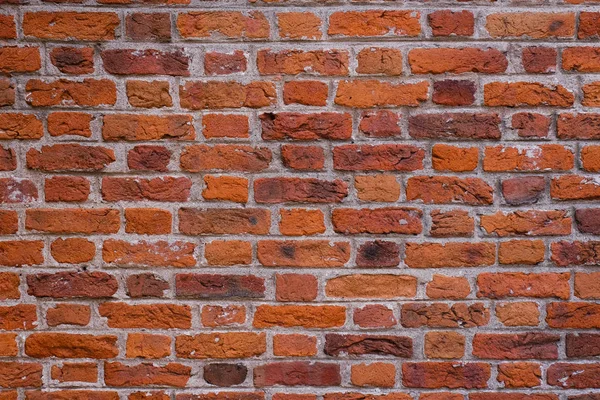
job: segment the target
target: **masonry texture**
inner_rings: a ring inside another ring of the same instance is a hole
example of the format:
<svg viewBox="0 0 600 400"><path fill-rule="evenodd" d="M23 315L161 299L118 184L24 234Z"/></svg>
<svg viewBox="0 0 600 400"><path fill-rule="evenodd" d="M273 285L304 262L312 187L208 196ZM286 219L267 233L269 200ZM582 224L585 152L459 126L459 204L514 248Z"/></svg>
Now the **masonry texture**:
<svg viewBox="0 0 600 400"><path fill-rule="evenodd" d="M191 0L0 0L0 400L600 400L600 142L600 0L397 1Z"/></svg>

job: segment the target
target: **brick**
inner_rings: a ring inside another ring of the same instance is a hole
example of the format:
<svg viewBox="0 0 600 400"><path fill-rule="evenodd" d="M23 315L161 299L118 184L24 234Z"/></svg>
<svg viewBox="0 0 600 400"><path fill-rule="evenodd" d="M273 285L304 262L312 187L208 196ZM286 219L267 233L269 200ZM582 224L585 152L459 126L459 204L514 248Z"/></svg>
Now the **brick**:
<svg viewBox="0 0 600 400"><path fill-rule="evenodd" d="M0 72L7 74L35 72L41 68L41 62L39 48L35 47L4 46L0 48Z"/></svg>
<svg viewBox="0 0 600 400"><path fill-rule="evenodd" d="M311 178L281 178L262 178L254 180L254 195L256 203L280 203L289 202L312 203L337 203L342 201L348 194L348 188L346 183L341 180L328 181Z"/></svg>
<svg viewBox="0 0 600 400"><path fill-rule="evenodd" d="M168 52L151 49L144 50L124 49L113 49L111 50L105 50L100 53L103 63L104 68L109 74L124 75L159 75L182 76L189 76L189 57L181 50L177 50Z"/></svg>
<svg viewBox="0 0 600 400"><path fill-rule="evenodd" d="M0 28L0 38L5 39L16 39L17 35L16 32L16 28L15 19L13 15L0 15L0 19L2 28Z"/></svg>
<svg viewBox="0 0 600 400"><path fill-rule="evenodd" d="M447 106L465 106L472 105L475 101L476 86L472 81L464 80L445 80L434 82L432 100L436 104Z"/></svg>
<svg viewBox="0 0 600 400"><path fill-rule="evenodd" d="M163 335L157 335L141 333L129 333L127 336L126 351L126 356L129 358L157 359L166 357L170 355L171 339L170 337Z"/></svg>
<svg viewBox="0 0 600 400"><path fill-rule="evenodd" d="M364 364L356 364L351 366L351 381L353 385L363 387L393 387L395 382L395 372L396 372L394 364L375 362L376 363Z"/></svg>
<svg viewBox="0 0 600 400"><path fill-rule="evenodd" d="M545 247L543 241L539 240L532 241L520 240L510 240L512 241L502 242L499 245L499 264L519 264L534 265L544 261Z"/></svg>
<svg viewBox="0 0 600 400"><path fill-rule="evenodd" d="M426 293L429 298L436 299L463 299L470 295L471 290L470 285L467 279L463 277L456 277L434 274L431 281L426 285Z"/></svg>
<svg viewBox="0 0 600 400"><path fill-rule="evenodd" d="M566 171L572 169L574 165L574 156L572 150L560 145L548 144L536 146L531 145L520 147L497 146L493 147L486 147L484 151L483 167L484 171L495 172L518 171Z"/></svg>
<svg viewBox="0 0 600 400"><path fill-rule="evenodd" d="M214 364L209 364L204 366L203 377L208 384L224 387L237 385L242 383L245 381L248 371L247 367L242 364L236 364L216 363Z"/></svg>
<svg viewBox="0 0 600 400"><path fill-rule="evenodd" d="M596 299L600 298L600 291L598 288L598 284L600 281L600 273L596 272L585 273L581 272L575 272L575 283L574 292L576 297L583 299Z"/></svg>
<svg viewBox="0 0 600 400"><path fill-rule="evenodd" d="M548 136L550 125L550 118L542 114L528 113L517 113L512 116L511 124L512 128L516 130L519 137L526 138L543 138Z"/></svg>
<svg viewBox="0 0 600 400"><path fill-rule="evenodd" d="M169 289L169 283L159 276L151 273L142 273L128 276L126 280L127 291L127 295L133 298L156 297L163 297L165 290Z"/></svg>
<svg viewBox="0 0 600 400"><path fill-rule="evenodd" d="M18 304L13 306L4 306L0 307L0 330L32 330L37 323L36 306L32 304Z"/></svg>
<svg viewBox="0 0 600 400"><path fill-rule="evenodd" d="M72 112L54 112L49 114L47 119L48 127L48 131L51 136L55 136L74 135L88 138L92 136L92 133L90 125L93 119L92 115L86 113Z"/></svg>
<svg viewBox="0 0 600 400"><path fill-rule="evenodd" d="M149 234L147 235L158 234L167 234L171 232L172 216L169 211L155 208L130 208L125 210L125 218L126 222L125 229L126 233Z"/></svg>
<svg viewBox="0 0 600 400"><path fill-rule="evenodd" d="M571 229L572 221L567 212L562 210L555 210L543 211L534 210L530 211L518 211L506 213L501 211L491 215L482 215L480 218L480 225L487 235L492 235L500 237L516 236L567 235L571 233Z"/></svg>
<svg viewBox="0 0 600 400"><path fill-rule="evenodd" d="M423 167L424 149L412 145L390 144L383 144L379 145L348 145L336 146L333 150L334 169L344 171L412 171L421 169Z"/></svg>
<svg viewBox="0 0 600 400"><path fill-rule="evenodd" d="M568 302L564 303L548 303L546 307L547 314L546 319L547 325L553 328L599 329L600 325L600 306L594 303L578 302Z"/></svg>
<svg viewBox="0 0 600 400"><path fill-rule="evenodd" d="M140 145L132 148L127 154L127 164L130 170L137 171L148 171L167 172L169 169L169 164L172 154L170 150L163 146Z"/></svg>
<svg viewBox="0 0 600 400"><path fill-rule="evenodd" d="M60 263L66 263L77 264L92 261L95 255L96 248L94 243L84 238L59 238L51 243L51 253L53 258Z"/></svg>
<svg viewBox="0 0 600 400"><path fill-rule="evenodd" d="M291 386L338 386L341 382L341 378L339 365L319 362L311 363L304 361L298 361L294 362L278 362L260 365L254 368L254 387L265 387L278 385Z"/></svg>
<svg viewBox="0 0 600 400"><path fill-rule="evenodd" d="M377 111L369 111L363 112L361 118L359 126L359 131L366 136L375 138L382 137L392 137L401 135L401 129L399 125L400 120L400 116L396 113L386 110L379 110Z"/></svg>
<svg viewBox="0 0 600 400"><path fill-rule="evenodd" d="M546 183L544 177L540 176L529 176L525 177L516 177L502 180L501 185L502 192L505 202L510 205L520 205L536 203L540 200L546 188Z"/></svg>
<svg viewBox="0 0 600 400"><path fill-rule="evenodd" d="M292 81L284 83L283 92L283 96L284 104L297 104L311 106L324 106L327 104L328 92L328 86L325 82L315 81Z"/></svg>
<svg viewBox="0 0 600 400"><path fill-rule="evenodd" d="M112 335L101 335L79 334L47 332L32 333L25 341L25 354L31 357L36 358L56 357L59 358L89 358L106 359L115 357L119 354L116 345L117 337Z"/></svg>
<svg viewBox="0 0 600 400"><path fill-rule="evenodd" d="M66 208L62 209L30 209L26 210L26 216L25 225L26 229L34 231L54 233L76 233L89 234L114 233L118 232L120 223L119 211L112 209L73 209Z"/></svg>
<svg viewBox="0 0 600 400"><path fill-rule="evenodd" d="M113 149L97 146L86 146L78 144L55 144L50 146L42 146L41 150L31 149L27 152L26 160L28 168L35 170L46 171L98 171L104 169L116 160Z"/></svg>
<svg viewBox="0 0 600 400"><path fill-rule="evenodd" d="M522 54L522 63L524 68L527 73L552 73L556 71L557 56L557 52L555 49L547 47L532 46L523 49Z"/></svg>
<svg viewBox="0 0 600 400"><path fill-rule="evenodd" d="M0 115L0 140L27 140L38 139L43 136L43 128L42 123L35 115L18 113L4 113Z"/></svg>
<svg viewBox="0 0 600 400"><path fill-rule="evenodd" d="M483 273L478 276L477 283L479 288L478 297L498 298L515 297L532 297L537 298L552 297L564 299L568 299L570 294L569 273L549 273L531 274L515 272L513 273Z"/></svg>
<svg viewBox="0 0 600 400"><path fill-rule="evenodd" d="M480 388L478 389L487 388L487 383L491 373L489 364L472 362L468 363L438 362L408 362L402 364L402 382L405 387L412 388L425 388L434 389L445 388L456 389L460 388L471 389Z"/></svg>
<svg viewBox="0 0 600 400"><path fill-rule="evenodd" d="M268 240L262 240L258 242L257 253L258 260L263 266L270 267L296 267L327 268L342 267L350 260L350 247L348 242L332 242L325 240L284 241Z"/></svg>
<svg viewBox="0 0 600 400"><path fill-rule="evenodd" d="M325 160L325 156L323 148L316 146L307 146L283 145L281 148L281 156L283 165L288 168L296 170L311 171L321 170L324 168Z"/></svg>
<svg viewBox="0 0 600 400"><path fill-rule="evenodd" d="M406 189L406 194L407 200L412 201L416 200L424 203L443 204L450 204L485 205L492 204L493 200L493 188L484 181L478 178L462 178L446 176L416 176L408 179Z"/></svg>
<svg viewBox="0 0 600 400"><path fill-rule="evenodd" d="M198 39L216 37L220 37L244 39L264 39L269 37L270 33L269 24L264 14L257 11L253 11L246 13L235 11L206 11L202 12L196 12L178 13L176 25L180 35L185 38L196 38Z"/></svg>
<svg viewBox="0 0 600 400"><path fill-rule="evenodd" d="M117 391L107 391L97 390L93 391L89 390L75 390L72 389L68 390L42 391L26 391L26 400L59 400L67 398L76 399L93 398L97 400L115 400L119 399Z"/></svg>
<svg viewBox="0 0 600 400"><path fill-rule="evenodd" d="M202 192L202 196L207 200L228 201L242 203L246 203L248 200L248 181L246 178L242 178L230 176L219 176L205 175L204 180L206 187Z"/></svg>
<svg viewBox="0 0 600 400"><path fill-rule="evenodd" d="M42 365L37 363L7 362L0 362L0 388L42 387ZM7 396L5 400L14 400L18 397L11 398Z"/></svg>
<svg viewBox="0 0 600 400"><path fill-rule="evenodd" d="M25 35L43 39L96 41L109 40L115 39L115 32L120 23L118 15L112 12L54 12L41 11L37 12L26 12L23 17L23 31Z"/></svg>
<svg viewBox="0 0 600 400"><path fill-rule="evenodd" d="M253 147L245 145L229 145L223 144L214 146L202 145L197 145L185 147L182 152L180 162L182 170L190 172L211 171L221 170L222 171L236 171L257 172L268 168L272 158L271 152L268 148L260 147Z"/></svg>
<svg viewBox="0 0 600 400"><path fill-rule="evenodd" d="M425 334L424 351L425 355L429 358L450 359L459 359L463 357L465 352L465 338L461 333L449 331L450 332L428 332Z"/></svg>
<svg viewBox="0 0 600 400"><path fill-rule="evenodd" d="M282 327L327 328L340 327L345 323L346 317L346 307L331 305L332 306L290 305L258 305L255 310L253 325L256 328L264 328L277 326Z"/></svg>
<svg viewBox="0 0 600 400"><path fill-rule="evenodd" d="M269 210L255 208L237 209L220 209L216 208L208 209L203 209L181 208L179 211L179 231L184 234L191 235L214 234L268 234L270 226L270 214Z"/></svg>
<svg viewBox="0 0 600 400"><path fill-rule="evenodd" d="M233 298L242 299L263 298L265 295L265 279L252 275L228 275L206 274L177 274L175 278L176 297L207 299L226 299Z"/></svg>
<svg viewBox="0 0 600 400"><path fill-rule="evenodd" d="M90 47L54 47L50 53L50 59L53 65L61 72L67 74L89 74L94 72L94 49Z"/></svg>
<svg viewBox="0 0 600 400"><path fill-rule="evenodd" d="M169 91L170 87L169 82L163 81L151 81L129 80L126 84L126 92L129 103L134 107L147 108L171 107L173 105L172 98ZM185 129L185 123L179 122L184 127L179 127L175 126L174 128ZM118 128L119 125L113 125L112 129ZM154 121L158 122L161 119L155 118ZM191 118L187 125L191 125ZM189 127L188 130L193 131L193 128ZM173 118L172 122L174 122L178 119ZM142 123L143 123L143 120L138 120Z"/></svg>
<svg viewBox="0 0 600 400"><path fill-rule="evenodd" d="M559 139L595 139L600 138L600 114L590 113L572 114L564 113L559 115L557 121L557 135Z"/></svg>
<svg viewBox="0 0 600 400"><path fill-rule="evenodd" d="M245 84L233 81L189 81L180 87L180 99L181 107L192 110L209 109L234 108L240 108L244 107L253 108L267 107L275 103L276 97L276 91L273 83L262 81L256 81Z"/></svg>
<svg viewBox="0 0 600 400"><path fill-rule="evenodd" d="M477 140L484 139L495 140L500 139L501 133L499 128L500 120L498 114L480 113L443 113L439 114L430 114L414 115L409 118L409 133L412 138L417 139L434 139L463 140Z"/></svg>
<svg viewBox="0 0 600 400"><path fill-rule="evenodd" d="M203 306L201 312L201 317L202 325L208 327L233 326L244 324L246 321L246 310L244 306L229 305L231 306Z"/></svg>
<svg viewBox="0 0 600 400"><path fill-rule="evenodd" d="M511 107L532 106L530 107L543 106L568 107L574 103L574 96L572 92L560 85L555 85L551 86L536 82L492 82L484 85L484 104L491 107L504 106Z"/></svg>
<svg viewBox="0 0 600 400"><path fill-rule="evenodd" d="M473 236L474 230L474 220L466 210L453 210L445 212L438 210L432 210L430 214L431 218L430 236L435 237L469 237Z"/></svg>
<svg viewBox="0 0 600 400"><path fill-rule="evenodd" d="M276 334L273 338L273 353L275 356L296 357L300 357L315 356L317 352L317 340L315 336L310 336L298 334Z"/></svg>
<svg viewBox="0 0 600 400"><path fill-rule="evenodd" d="M520 334L492 334L476 333L473 339L473 355L478 358L485 359L543 359L550 360L558 358L558 343L560 340L560 336L551 334L529 332Z"/></svg>
<svg viewBox="0 0 600 400"><path fill-rule="evenodd" d="M402 306L401 315L401 325L407 328L420 328L424 327L439 328L469 328L487 325L490 317L488 309L481 303L465 304L467 303L456 303L451 305L444 303L433 303L429 304L419 303L407 303Z"/></svg>
<svg viewBox="0 0 600 400"><path fill-rule="evenodd" d="M572 37L575 33L575 14L571 13L554 13L532 12L525 12L521 13L496 13L488 15L486 19L486 29L492 38L526 37L534 39L553 38L567 38Z"/></svg>
<svg viewBox="0 0 600 400"><path fill-rule="evenodd" d="M557 363L550 366L547 371L547 381L550 386L558 386L564 389L575 389L598 388L600 382L598 378L600 374L600 364L596 363L582 364Z"/></svg>
<svg viewBox="0 0 600 400"><path fill-rule="evenodd" d="M18 215L16 211L10 210L0 210L0 234L4 235L7 234L15 234L18 230Z"/></svg>
<svg viewBox="0 0 600 400"><path fill-rule="evenodd" d="M37 79L32 79L26 82L25 88L26 94L25 98L28 104L34 107L69 106L91 107L102 106L109 106L116 104L117 94L116 87L113 81L106 79L84 79L80 81L61 79L47 82Z"/></svg>
<svg viewBox="0 0 600 400"><path fill-rule="evenodd" d="M98 366L94 363L64 363L60 366L54 364L51 369L51 378L60 382L82 382L93 383L97 382L98 376Z"/></svg>
<svg viewBox="0 0 600 400"><path fill-rule="evenodd" d="M325 287L325 292L328 297L335 297L347 299L357 299L361 298L374 299L389 299L403 297L415 297L417 288L417 281L415 277L404 275L379 274L375 275L357 274L334 277L328 280Z"/></svg>
<svg viewBox="0 0 600 400"><path fill-rule="evenodd" d="M117 292L118 286L117 279L112 275L99 271L89 272L72 272L40 273L27 276L28 294L36 297L67 298L75 298L79 297L88 298L98 298L111 297Z"/></svg>
<svg viewBox="0 0 600 400"><path fill-rule="evenodd" d="M541 385L541 369L539 364L528 362L516 362L512 363L503 363L498 366L498 374L497 381L503 383L505 388L522 388L535 387Z"/></svg>
<svg viewBox="0 0 600 400"><path fill-rule="evenodd" d="M315 14L310 12L282 12L277 14L277 24L279 31L279 36L284 39L297 40L309 40L320 39L322 35L321 27L322 25L321 19Z"/></svg>
<svg viewBox="0 0 600 400"><path fill-rule="evenodd" d="M190 307L186 305L166 304L162 303L152 304L147 303L143 304L132 305L120 302L107 302L99 305L98 310L99 314L106 319L108 327L113 328L140 328L163 329L189 329L191 326L191 312Z"/></svg>
<svg viewBox="0 0 600 400"><path fill-rule="evenodd" d="M7 148L0 146L0 171L14 171L17 167L17 157L15 151L11 148Z"/></svg>
<svg viewBox="0 0 600 400"><path fill-rule="evenodd" d="M233 240L215 240L205 244L205 249L204 254L208 264L213 265L229 266L241 264L250 264L252 260L252 245L248 242Z"/></svg>
<svg viewBox="0 0 600 400"><path fill-rule="evenodd" d="M192 184L190 179L186 177L168 177L162 177L149 179L110 177L103 177L101 191L103 200L108 202L127 201L138 201L145 200L169 202L183 202L188 201Z"/></svg>
<svg viewBox="0 0 600 400"><path fill-rule="evenodd" d="M31 180L25 179L4 178L0 178L0 203L9 204L28 203L35 202L38 198L38 191L35 185Z"/></svg>
<svg viewBox="0 0 600 400"><path fill-rule="evenodd" d="M242 51L236 50L235 52L229 53L209 52L205 54L204 63L204 70L207 75L225 75L243 72L246 71L247 63L246 57Z"/></svg>
<svg viewBox="0 0 600 400"><path fill-rule="evenodd" d="M159 366L149 363L143 363L135 365L128 365L118 362L106 362L104 365L104 378L105 382L108 386L123 387L131 386L152 385L176 387L185 387L191 375L191 367L176 363L168 363L163 366Z"/></svg>
<svg viewBox="0 0 600 400"><path fill-rule="evenodd" d="M358 66L355 71L360 74L367 74L374 75L378 74L394 76L395 75L401 75L402 71L402 55L400 51L396 49L370 47L361 50L357 55Z"/></svg>
<svg viewBox="0 0 600 400"><path fill-rule="evenodd" d="M73 176L55 176L57 177L47 178L44 183L44 197L47 202L82 202L87 200L90 193L90 183L86 178Z"/></svg>
<svg viewBox="0 0 600 400"><path fill-rule="evenodd" d="M566 353L568 358L583 358L592 357L600 355L600 335L593 333L577 333L573 334L567 334L566 339Z"/></svg>
<svg viewBox="0 0 600 400"><path fill-rule="evenodd" d="M355 176L354 186L357 192L358 199L362 201L375 202L393 202L397 201L400 195L400 185L397 181L395 176L391 175L365 175L361 176Z"/></svg>
<svg viewBox="0 0 600 400"><path fill-rule="evenodd" d="M122 114L105 115L103 119L102 134L103 138L108 141L124 140L129 141L144 141L165 139L192 140L195 138L195 131L192 125L192 117L189 115L166 115L162 116L148 115Z"/></svg>
<svg viewBox="0 0 600 400"><path fill-rule="evenodd" d="M352 37L374 37L387 35L400 36L418 36L421 32L421 27L419 21L420 13L415 11L403 10L368 10L366 11L355 11L335 12L330 15L329 22L328 34Z"/></svg>
<svg viewBox="0 0 600 400"><path fill-rule="evenodd" d="M102 251L102 258L104 262L123 267L143 265L141 266L164 267L191 267L196 265L196 260L194 255L195 245L194 243L182 241L176 241L170 242L162 240L153 242L145 241L128 242L123 240L111 239L104 240Z"/></svg>
<svg viewBox="0 0 600 400"><path fill-rule="evenodd" d="M20 283L20 278L18 274L10 272L0 272L0 300L15 299L20 299L20 291L19 287Z"/></svg>
<svg viewBox="0 0 600 400"><path fill-rule="evenodd" d="M126 36L131 39L137 41L155 41L162 42L171 40L171 24L170 15L167 13L148 13L136 12L127 15L125 22L125 26Z"/></svg>
<svg viewBox="0 0 600 400"><path fill-rule="evenodd" d="M428 14L428 23L431 29L433 36L443 37L450 36L472 36L474 32L474 17L472 12L464 10L459 11L443 10L438 10Z"/></svg>
<svg viewBox="0 0 600 400"><path fill-rule="evenodd" d="M496 305L496 316L500 322L506 326L537 326L539 323L539 319L540 313L537 304L533 302L514 302L509 303L501 303Z"/></svg>
<svg viewBox="0 0 600 400"><path fill-rule="evenodd" d="M363 209L337 208L333 210L331 219L333 226L335 232L346 234L388 234L390 233L415 235L421 233L422 229L422 215L420 210L412 208L390 208Z"/></svg>
<svg viewBox="0 0 600 400"><path fill-rule="evenodd" d="M387 82L372 80L355 80L351 81L345 80L339 82L338 87L334 101L337 105L348 107L359 108L384 107L389 106L397 107L404 106L419 106L421 102L426 101L428 97L429 83L425 81L414 83L404 83L394 84Z"/></svg>
<svg viewBox="0 0 600 400"><path fill-rule="evenodd" d="M302 302L316 300L318 289L318 282L316 276L305 274L275 274L276 298L277 301L285 301Z"/></svg>
<svg viewBox="0 0 600 400"><path fill-rule="evenodd" d="M284 74L293 75L298 74L303 72L313 74L327 76L333 76L348 75L349 55L347 51L333 50L316 50L312 51L294 50L284 50L276 52L269 49L257 51L256 61L258 72L262 75Z"/></svg>
<svg viewBox="0 0 600 400"><path fill-rule="evenodd" d="M91 311L90 306L78 304L69 304L61 303L47 310L46 317L47 324L51 327L63 325L69 325L84 326L88 325L91 319Z"/></svg>
<svg viewBox="0 0 600 400"><path fill-rule="evenodd" d="M434 243L407 243L405 250L405 263L412 268L442 268L474 267L492 265L495 261L495 253L496 247L494 243L486 242L448 242L444 244Z"/></svg>
<svg viewBox="0 0 600 400"><path fill-rule="evenodd" d="M565 241L556 242L551 244L551 259L557 266L580 265L598 265L600 261L596 255L596 249L600 242L588 240L587 242L575 241L571 242Z"/></svg>
<svg viewBox="0 0 600 400"><path fill-rule="evenodd" d="M396 267L400 261L400 250L398 244L388 241L376 240L361 244L356 255L356 266L366 268Z"/></svg>
<svg viewBox="0 0 600 400"><path fill-rule="evenodd" d="M476 169L478 164L479 152L476 147L463 148L442 144L435 144L432 149L432 165L435 170L443 171L464 172L472 171Z"/></svg>
<svg viewBox="0 0 600 400"><path fill-rule="evenodd" d="M244 115L228 114L205 114L202 119L203 127L203 136L209 139L226 137L224 138L247 138L249 135L249 126L248 117Z"/></svg>
<svg viewBox="0 0 600 400"><path fill-rule="evenodd" d="M178 357L190 359L200 359L215 358L219 359L238 358L248 358L261 355L266 351L266 336L264 332L259 333L251 332L229 332L225 333L206 333L198 334L194 336L184 335L176 337L175 350Z"/></svg>
<svg viewBox="0 0 600 400"><path fill-rule="evenodd" d="M374 329L389 328L395 326L397 323L393 310L383 305L370 304L361 308L355 309L353 315L353 322L361 328Z"/></svg>
<svg viewBox="0 0 600 400"><path fill-rule="evenodd" d="M263 140L282 140L286 139L297 140L316 140L320 139L331 140L346 140L351 138L352 132L352 119L350 114L346 113L336 113L328 112L308 114L288 112L282 112L278 113L265 113L260 115Z"/></svg>
<svg viewBox="0 0 600 400"><path fill-rule="evenodd" d="M13 241L0 241L0 265L5 266L18 266L42 264L44 260L43 252L44 246L43 241L37 241L33 240L29 241L11 240Z"/></svg>
<svg viewBox="0 0 600 400"><path fill-rule="evenodd" d="M15 102L15 88L14 84L11 80L7 79L0 79L0 107L13 105ZM2 15L0 15L0 22L2 18ZM1 37L1 31L0 34Z"/></svg>
<svg viewBox="0 0 600 400"><path fill-rule="evenodd" d="M496 49L490 48L486 49L472 48L429 48L425 49L414 49L409 51L408 56L408 61L413 74L435 74L450 73L459 74L468 72L485 73L489 74L496 73L501 73L505 71L508 65L508 61L503 53Z"/></svg>

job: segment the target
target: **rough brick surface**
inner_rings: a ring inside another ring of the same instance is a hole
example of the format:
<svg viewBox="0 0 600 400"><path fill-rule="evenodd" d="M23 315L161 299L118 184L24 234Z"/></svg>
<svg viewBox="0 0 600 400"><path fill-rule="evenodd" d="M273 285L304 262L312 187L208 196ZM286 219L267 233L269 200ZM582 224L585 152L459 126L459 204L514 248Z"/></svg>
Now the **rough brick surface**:
<svg viewBox="0 0 600 400"><path fill-rule="evenodd" d="M600 95L600 0L0 0L0 343L0 400L600 400Z"/></svg>

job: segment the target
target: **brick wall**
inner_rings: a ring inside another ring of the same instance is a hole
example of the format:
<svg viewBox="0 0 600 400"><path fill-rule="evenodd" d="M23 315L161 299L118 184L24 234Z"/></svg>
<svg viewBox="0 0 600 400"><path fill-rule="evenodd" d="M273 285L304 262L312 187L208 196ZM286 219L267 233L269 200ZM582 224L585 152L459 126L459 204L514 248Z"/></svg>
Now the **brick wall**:
<svg viewBox="0 0 600 400"><path fill-rule="evenodd" d="M600 45L600 4L599 0L398 1L174 0L0 0L0 336L0 400L600 400L600 227L600 144Z"/></svg>

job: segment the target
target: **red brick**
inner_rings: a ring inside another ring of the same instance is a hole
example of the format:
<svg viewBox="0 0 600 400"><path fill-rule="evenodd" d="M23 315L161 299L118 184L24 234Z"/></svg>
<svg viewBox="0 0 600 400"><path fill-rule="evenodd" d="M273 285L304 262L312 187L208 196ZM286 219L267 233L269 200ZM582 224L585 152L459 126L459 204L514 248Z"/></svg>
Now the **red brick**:
<svg viewBox="0 0 600 400"><path fill-rule="evenodd" d="M209 139L226 137L224 138L247 138L249 134L249 126L248 117L244 115L226 114L205 114L202 119L203 127L203 136Z"/></svg>
<svg viewBox="0 0 600 400"><path fill-rule="evenodd" d="M26 229L40 232L59 233L81 233L85 234L114 233L118 232L120 223L119 211L112 209L30 209L26 210L26 216L25 225Z"/></svg>
<svg viewBox="0 0 600 400"><path fill-rule="evenodd" d="M289 82L284 82L283 93L284 104L298 104L312 106L324 106L327 104L328 92L328 86L325 82L315 81L291 81Z"/></svg>
<svg viewBox="0 0 600 400"><path fill-rule="evenodd" d="M276 292L276 299L279 301L287 301L302 302L315 300L317 296L318 286L318 282L315 276L306 274L276 274L275 278Z"/></svg>
<svg viewBox="0 0 600 400"><path fill-rule="evenodd" d="M207 38L223 36L228 38L249 39L261 39L268 38L270 34L269 24L264 14L257 11L253 11L245 13L237 11L203 11L197 12L178 13L176 25L181 36L185 38Z"/></svg>
<svg viewBox="0 0 600 400"><path fill-rule="evenodd" d="M185 147L182 152L180 162L182 170L190 172L210 171L215 170L257 172L268 168L272 158L271 152L268 148L258 147L257 148L245 145L230 145L222 144L213 146L203 145L197 145Z"/></svg>
<svg viewBox="0 0 600 400"><path fill-rule="evenodd" d="M339 365L328 363L312 363L301 361L295 362L281 362L259 365L254 368L254 383L255 387L265 387L278 385L291 386L336 386L340 385L341 381L340 369Z"/></svg>
<svg viewBox="0 0 600 400"><path fill-rule="evenodd" d="M49 327L52 327L62 325L68 325L85 326L89 324L91 317L91 310L88 305L59 303L55 307L47 309L46 318Z"/></svg>
<svg viewBox="0 0 600 400"><path fill-rule="evenodd" d="M48 131L51 136L55 136L72 135L84 137L91 137L92 133L90 125L93 119L92 115L86 113L72 112L54 112L49 114L47 119L48 125Z"/></svg>
<svg viewBox="0 0 600 400"><path fill-rule="evenodd" d="M472 36L474 32L474 17L472 12L464 10L460 11L442 10L438 10L428 14L428 23L431 28L433 36Z"/></svg>
<svg viewBox="0 0 600 400"><path fill-rule="evenodd" d="M87 200L90 193L90 183L86 178L74 176L56 176L58 177L47 178L44 183L45 199L48 202L82 202Z"/></svg>
<svg viewBox="0 0 600 400"><path fill-rule="evenodd" d="M192 184L190 179L186 177L170 177L153 178L151 179L106 177L102 179L102 186L101 190L103 200L108 202L125 201L138 201L145 200L169 202L183 202L188 201Z"/></svg>
<svg viewBox="0 0 600 400"><path fill-rule="evenodd" d="M421 102L426 101L428 97L429 83L425 81L414 83L401 83L395 84L388 82L373 80L355 80L351 81L339 81L334 103L338 105L357 108L366 108L392 106L396 107L403 106L419 106Z"/></svg>
<svg viewBox="0 0 600 400"><path fill-rule="evenodd" d="M27 103L34 107L69 106L93 107L98 106L114 105L116 103L117 95L116 87L113 81L106 79L94 79L72 80L62 79L51 81L45 81L37 79L32 79L27 82L25 87Z"/></svg>
<svg viewBox="0 0 600 400"><path fill-rule="evenodd" d="M171 38L171 21L169 13L148 13L136 12L127 15L125 23L126 23L126 34L128 38L137 41L169 41Z"/></svg>
<svg viewBox="0 0 600 400"><path fill-rule="evenodd" d="M441 362L409 362L402 364L402 382L405 387L412 388L424 388L435 389L444 388L457 389L461 388L470 389L483 389L487 387L487 383L491 373L489 364L481 363L463 363Z"/></svg>
<svg viewBox="0 0 600 400"><path fill-rule="evenodd" d="M505 71L508 65L508 61L503 53L496 49L490 48L486 49L474 48L428 48L426 49L414 49L408 52L408 61L413 74L432 74L453 73L457 74L470 72L485 73L501 73Z"/></svg>
<svg viewBox="0 0 600 400"><path fill-rule="evenodd" d="M131 141L145 141L166 139L185 140L191 140L195 139L195 132L190 115L146 115L124 114L112 114L103 116L102 136L105 140L110 141L120 140ZM155 97L153 101L157 101Z"/></svg>
<svg viewBox="0 0 600 400"><path fill-rule="evenodd" d="M106 359L118 356L118 350L116 345L117 337L112 335L101 335L79 334L47 332L41 333L34 333L27 337L25 341L25 354L34 358L45 358L49 357L66 358L89 358Z"/></svg>
<svg viewBox="0 0 600 400"><path fill-rule="evenodd" d="M103 242L102 255L103 261L107 263L112 263L117 266L134 266L171 267L191 267L196 265L196 260L194 255L195 245L194 243L179 241L168 242L163 240L154 242L142 241L136 241L132 243L126 241L114 239L108 239Z"/></svg>
<svg viewBox="0 0 600 400"><path fill-rule="evenodd" d="M104 68L109 74L124 75L159 75L182 76L189 76L189 57L181 50L176 50L168 52L150 49L145 50L125 49L113 49L111 50L105 50L100 53L103 63Z"/></svg>
<svg viewBox="0 0 600 400"><path fill-rule="evenodd" d="M279 113L265 113L260 115L262 131L262 138L265 140L282 140L286 139L297 140L316 140L320 139L333 140L346 140L351 138L352 132L352 119L350 114L346 113L336 113L328 112L309 114L286 112Z"/></svg>
<svg viewBox="0 0 600 400"><path fill-rule="evenodd" d="M116 161L115 155L113 150L108 148L97 146L86 146L78 144L56 144L49 146L42 146L41 150L31 149L27 152L27 167L31 169L45 171L99 171Z"/></svg>
<svg viewBox="0 0 600 400"><path fill-rule="evenodd" d="M35 47L5 46L0 47L0 71L4 74L35 72L41 68L41 62L39 48Z"/></svg>
<svg viewBox="0 0 600 400"><path fill-rule="evenodd" d="M230 108L239 108L243 107L256 108L266 107L275 103L276 97L276 92L274 84L270 82L258 81L251 82L247 84L231 81L227 82L223 81L189 81L180 87L180 99L181 107L192 110Z"/></svg>
<svg viewBox="0 0 600 400"><path fill-rule="evenodd" d="M163 304L165 303L153 304L148 303L133 305L120 302L108 302L99 304L98 309L99 314L106 319L108 327L113 328L137 328L160 329L189 329L191 326L191 311L189 305Z"/></svg>
<svg viewBox="0 0 600 400"><path fill-rule="evenodd" d="M87 40L94 41L115 39L115 30L120 24L118 14L110 12L100 12L96 13L88 12L52 12L41 11L37 12L26 12L23 17L23 31L25 35L45 39L70 40Z"/></svg>
<svg viewBox="0 0 600 400"><path fill-rule="evenodd" d="M332 13L329 18L329 22L328 35L340 35L352 37L373 37L389 35L398 36L418 36L421 32L421 28L419 20L420 14L419 12L407 10L369 10L365 11L341 11Z"/></svg>
<svg viewBox="0 0 600 400"><path fill-rule="evenodd" d="M50 59L52 63L60 72L68 74L89 74L94 72L94 49L90 47L54 47L50 53Z"/></svg>

